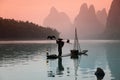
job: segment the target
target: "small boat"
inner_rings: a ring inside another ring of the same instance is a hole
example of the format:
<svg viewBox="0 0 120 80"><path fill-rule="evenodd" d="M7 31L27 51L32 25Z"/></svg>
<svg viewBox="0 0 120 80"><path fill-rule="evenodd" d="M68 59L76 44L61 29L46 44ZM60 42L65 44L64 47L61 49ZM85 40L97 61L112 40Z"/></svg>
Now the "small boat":
<svg viewBox="0 0 120 80"><path fill-rule="evenodd" d="M78 58L78 55L87 55L86 52L87 54L88 50L81 50L79 42L77 35L77 31L75 27L75 32L74 45L73 50L71 50L71 58Z"/></svg>

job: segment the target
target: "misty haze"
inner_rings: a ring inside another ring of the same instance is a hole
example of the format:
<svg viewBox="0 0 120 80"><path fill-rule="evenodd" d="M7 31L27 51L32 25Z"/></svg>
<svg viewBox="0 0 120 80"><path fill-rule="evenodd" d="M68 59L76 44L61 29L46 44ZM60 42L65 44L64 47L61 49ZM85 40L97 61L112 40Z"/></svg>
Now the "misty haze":
<svg viewBox="0 0 120 80"><path fill-rule="evenodd" d="M0 0L0 80L120 80L120 72L119 68L120 64L120 24L120 0L28 0Z"/></svg>

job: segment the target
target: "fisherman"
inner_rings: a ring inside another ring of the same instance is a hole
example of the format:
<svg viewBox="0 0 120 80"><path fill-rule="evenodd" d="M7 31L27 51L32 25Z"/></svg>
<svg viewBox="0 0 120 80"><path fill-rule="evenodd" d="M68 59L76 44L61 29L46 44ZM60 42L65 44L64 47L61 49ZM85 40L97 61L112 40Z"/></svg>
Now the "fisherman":
<svg viewBox="0 0 120 80"><path fill-rule="evenodd" d="M59 52L58 56L62 56L62 47L64 46L64 42L62 40L64 39L58 38L60 39L56 40L56 42L58 45L58 54Z"/></svg>

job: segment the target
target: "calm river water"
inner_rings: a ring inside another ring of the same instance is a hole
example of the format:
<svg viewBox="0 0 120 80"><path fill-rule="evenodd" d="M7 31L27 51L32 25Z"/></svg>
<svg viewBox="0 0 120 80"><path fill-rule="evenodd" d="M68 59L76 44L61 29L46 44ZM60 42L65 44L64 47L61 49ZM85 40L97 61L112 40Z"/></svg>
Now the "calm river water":
<svg viewBox="0 0 120 80"><path fill-rule="evenodd" d="M78 59L71 59L70 56L64 57L60 58L62 59L58 59L52 60L46 59L46 50L48 50L50 54L58 54L57 49L57 43L56 45L55 41L0 41L0 80L97 80L95 75L94 74L96 70L97 67L99 67L103 69L105 73L105 76L103 80L120 80L120 41L106 40L87 40L85 41L79 41L80 43L81 49L86 49L88 50L87 55L88 53L88 56L82 55L81 57L80 55ZM63 48L63 55L70 53L70 51L73 47L73 43L69 44L65 43L64 47Z"/></svg>

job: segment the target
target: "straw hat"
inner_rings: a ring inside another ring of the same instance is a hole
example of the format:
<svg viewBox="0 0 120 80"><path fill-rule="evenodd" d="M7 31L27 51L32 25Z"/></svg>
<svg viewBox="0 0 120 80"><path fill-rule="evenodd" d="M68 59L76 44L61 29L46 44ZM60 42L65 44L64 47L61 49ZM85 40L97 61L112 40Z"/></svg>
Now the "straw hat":
<svg viewBox="0 0 120 80"><path fill-rule="evenodd" d="M64 39L60 38L58 38L59 41L60 39L60 41Z"/></svg>

